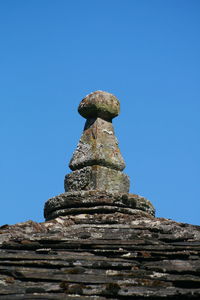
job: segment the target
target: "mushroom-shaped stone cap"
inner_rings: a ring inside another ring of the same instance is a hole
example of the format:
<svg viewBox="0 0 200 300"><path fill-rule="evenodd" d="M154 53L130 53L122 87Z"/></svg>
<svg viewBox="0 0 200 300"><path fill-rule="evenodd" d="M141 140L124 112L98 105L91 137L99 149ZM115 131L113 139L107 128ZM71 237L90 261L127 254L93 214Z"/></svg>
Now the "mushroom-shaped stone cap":
<svg viewBox="0 0 200 300"><path fill-rule="evenodd" d="M87 119L90 118L94 118L99 117L106 120L111 120L115 117L119 115L120 109L120 104L117 98L112 94L102 91L97 91L88 95L82 100L80 104L79 103L78 111L80 115Z"/></svg>

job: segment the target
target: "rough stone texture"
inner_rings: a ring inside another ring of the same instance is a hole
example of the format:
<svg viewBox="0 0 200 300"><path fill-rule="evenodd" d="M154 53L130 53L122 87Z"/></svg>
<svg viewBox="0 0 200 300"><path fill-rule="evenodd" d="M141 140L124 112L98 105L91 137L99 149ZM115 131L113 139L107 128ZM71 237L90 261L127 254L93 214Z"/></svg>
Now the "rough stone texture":
<svg viewBox="0 0 200 300"><path fill-rule="evenodd" d="M101 213L108 214L118 212L124 213L127 215L134 215L138 212L135 210L140 210L144 212L144 216L149 214L155 217L155 210L151 202L144 198L134 194L112 193L94 190L88 191L69 192L59 195L50 199L45 203L44 216L46 220L55 218L59 216L68 215L74 215L82 213L92 214L97 213Z"/></svg>
<svg viewBox="0 0 200 300"><path fill-rule="evenodd" d="M4 300L37 299L43 300L54 299L104 300L125 299L147 300L170 299L200 299L200 227L176 222L165 219L158 219L154 217L155 211L151 203L145 198L132 194L128 194L129 184L128 177L121 172L125 165L118 148L117 141L114 135L111 119L119 113L119 102L114 96L104 92L96 92L86 97L79 106L79 111L84 117L88 118L82 138L71 162L72 173L66 176L65 185L67 192L48 200L45 205L45 218L50 221L39 223L31 221L14 225L4 225L0 227L0 299Z"/></svg>
<svg viewBox="0 0 200 300"><path fill-rule="evenodd" d="M65 192L71 191L90 190L100 190L110 192L115 192L128 193L130 185L129 178L128 176L121 172L116 170L96 165L97 166L91 166L85 167L79 170L77 170L71 173L66 175L65 180Z"/></svg>
<svg viewBox="0 0 200 300"><path fill-rule="evenodd" d="M130 185L129 177L121 171L125 168L125 163L122 157L118 146L118 142L115 136L112 123L112 119L118 115L120 110L120 104L116 97L111 94L101 91L97 91L85 97L81 102L78 109L79 113L87 119L84 130L77 148L74 153L69 165L73 172L65 176L64 184L66 193L60 195L48 200L45 205L44 212L45 219L48 220L61 216L74 215L82 213L91 214L100 214L122 213L128 215L134 215L138 213L137 211L141 210L143 215L149 214L155 216L155 210L152 204L146 199L137 195L128 194Z"/></svg>
<svg viewBox="0 0 200 300"><path fill-rule="evenodd" d="M121 171L125 168L125 163L122 157L118 146L118 142L115 136L113 126L111 122L104 120L100 118L90 119L86 122L85 128L78 145L76 149L70 162L69 167L73 170L80 169L86 166L98 165L103 166Z"/></svg>
<svg viewBox="0 0 200 300"><path fill-rule="evenodd" d="M151 203L145 198L132 194L128 194L129 184L128 177L121 172L125 165L118 148L111 121L119 112L118 102L114 96L103 92L96 92L86 97L79 106L79 112L88 119L80 142L71 162L72 173L66 176L65 185L67 192L46 201L44 213L47 222L37 223L30 221L11 226L7 225L0 227L0 299L8 300L17 299L38 299L42 300L53 299L105 300L124 299L148 300L169 299L179 300L200 299L200 227L176 222L166 219L159 219L154 217L155 211Z"/></svg>
<svg viewBox="0 0 200 300"><path fill-rule="evenodd" d="M120 110L120 104L117 98L113 95L109 93L102 91L96 91L86 96L81 102L78 108L79 113L86 119L91 118L95 118L99 117L106 120L111 120L119 114Z"/></svg>
<svg viewBox="0 0 200 300"><path fill-rule="evenodd" d="M100 214L82 214L62 217L43 223L37 223L30 221L11 226L5 225L0 228L0 299L8 300L17 299L58 299L100 300L111 299L146 299L150 300L167 299L181 300L190 299L200 299L200 227L176 222L166 219L160 219L145 215L139 210L134 216L122 213Z"/></svg>

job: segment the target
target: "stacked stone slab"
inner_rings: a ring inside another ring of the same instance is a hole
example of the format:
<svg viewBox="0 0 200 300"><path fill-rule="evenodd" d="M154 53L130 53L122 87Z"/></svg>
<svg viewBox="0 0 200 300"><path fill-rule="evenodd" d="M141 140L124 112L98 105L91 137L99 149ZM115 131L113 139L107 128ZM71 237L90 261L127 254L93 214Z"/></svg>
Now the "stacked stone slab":
<svg viewBox="0 0 200 300"><path fill-rule="evenodd" d="M118 146L118 141L114 133L112 119L119 115L120 109L120 104L117 98L113 95L109 93L101 91L97 91L85 97L81 102L78 108L78 112L86 119L84 130L77 147L70 162L69 166L72 172L66 175L64 183L65 189L65 193L56 197L49 199L45 205L44 215L47 220L63 215L74 214L80 214L81 211L86 213L120 211L124 211L130 214L134 214L136 209L142 210L149 214L154 215L155 211L151 203L144 198L137 195L129 194L130 181L128 176L122 172L125 167L125 163ZM107 201L107 199L112 199L112 201Z"/></svg>
<svg viewBox="0 0 200 300"><path fill-rule="evenodd" d="M103 92L96 92L84 98L79 107L79 112L87 119L86 124L82 137L70 163L72 173L66 176L65 181L66 192L48 200L45 206L45 216L48 221L41 223L30 221L13 225L6 225L0 226L0 299L5 300L70 300L74 299L81 300L144 300L183 300L200 299L200 226L185 224L166 219L154 217L154 208L148 200L137 195L129 194L129 181L127 175L122 173L125 165L117 144L112 125L112 120L119 112L119 102L114 96Z"/></svg>
<svg viewBox="0 0 200 300"><path fill-rule="evenodd" d="M14 225L5 225L0 228L0 300L89 300L189 300L200 300L200 226L195 226L161 218L155 218L149 215L144 217L141 210L134 216L120 213L114 214L104 214L70 215L56 218L47 222L39 223L31 221Z"/></svg>

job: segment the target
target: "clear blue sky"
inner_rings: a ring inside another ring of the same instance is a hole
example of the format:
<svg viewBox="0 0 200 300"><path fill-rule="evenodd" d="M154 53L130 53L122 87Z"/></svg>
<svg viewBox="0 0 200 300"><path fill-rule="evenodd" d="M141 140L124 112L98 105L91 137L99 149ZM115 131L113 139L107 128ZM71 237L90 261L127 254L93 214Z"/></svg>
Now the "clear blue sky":
<svg viewBox="0 0 200 300"><path fill-rule="evenodd" d="M104 90L115 94L121 102L121 115L114 120L115 130L120 143L120 148L127 165L125 171L131 178L131 192L147 197L155 206L158 217L170 218L182 222L200 224L200 37L200 0L194 0L78 0L28 0L1 0L0 5L0 137L1 144L0 159L0 175L1 197L0 224L21 222L26 220L43 221L43 207L46 200L64 191L63 183L65 174L69 172L68 163L80 137L85 121L77 112L78 104L85 95L96 90Z"/></svg>

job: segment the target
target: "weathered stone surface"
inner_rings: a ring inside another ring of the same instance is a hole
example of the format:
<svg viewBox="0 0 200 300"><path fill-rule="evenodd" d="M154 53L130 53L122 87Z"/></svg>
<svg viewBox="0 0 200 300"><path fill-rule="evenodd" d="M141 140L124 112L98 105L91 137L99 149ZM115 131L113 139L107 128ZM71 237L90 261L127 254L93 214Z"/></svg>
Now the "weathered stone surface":
<svg viewBox="0 0 200 300"><path fill-rule="evenodd" d="M113 192L128 193L130 185L129 178L128 176L121 172L113 169L96 165L97 166L91 166L85 167L79 170L77 170L65 176L65 191L67 192L83 190L100 190L109 192Z"/></svg>
<svg viewBox="0 0 200 300"><path fill-rule="evenodd" d="M99 117L106 120L111 120L119 114L120 110L120 104L117 98L113 95L109 93L102 91L96 91L86 96L81 102L78 108L79 113L85 118L87 119L91 118L95 118Z"/></svg>
<svg viewBox="0 0 200 300"><path fill-rule="evenodd" d="M146 199L136 195L128 195L130 184L128 176L121 171L126 167L118 146L118 142L115 136L111 119L119 114L119 101L111 94L104 92L98 91L89 95L80 102L79 109L80 114L87 119L84 130L77 148L74 153L69 165L73 172L65 176L64 184L66 193L48 200L45 206L44 215L47 220L60 216L80 214L109 214L123 213L126 215L135 215L139 209L140 211L155 216L155 210L151 203ZM107 199L106 201L100 203L98 199ZM77 193L82 190L84 193ZM119 199L117 204L115 199ZM74 205L71 200L73 198Z"/></svg>
<svg viewBox="0 0 200 300"><path fill-rule="evenodd" d="M93 150L89 155L95 154L91 161L87 156L87 151L80 147L75 156L74 172L66 176L65 184L67 192L48 200L45 205L45 218L50 221L39 223L31 221L14 225L4 225L0 227L0 299L8 300L37 299L44 300L53 299L106 300L143 299L154 300L163 299L179 300L200 299L200 226L195 226L154 217L155 211L151 203L145 198L132 194L128 194L129 184L128 177L121 172L122 164L119 154L112 156L110 148L116 139L105 138L99 130L103 128L112 129L109 122L104 120L110 119L118 113L117 106L114 100L110 102L112 96L96 93L101 102L96 102L94 95L90 95L85 99L92 98L91 103L84 100L79 108L82 115L86 117L102 117L87 121L86 129L90 130L80 142L91 146ZM91 143L93 133L98 142ZM106 99L104 108L102 99ZM113 151L118 148L115 144ZM90 129L94 124L94 131ZM112 132L105 133L112 136ZM83 158L80 149L83 149ZM101 154L101 148L105 149ZM94 164L98 160L98 165Z"/></svg>
<svg viewBox="0 0 200 300"><path fill-rule="evenodd" d="M122 157L118 146L118 142L115 136L113 126L111 122L104 120L100 118L90 119L86 122L85 128L78 145L76 149L70 162L69 167L73 170L80 169L86 166L98 165L122 171L125 167L125 163Z"/></svg>
<svg viewBox="0 0 200 300"><path fill-rule="evenodd" d="M155 217L155 210L150 201L144 198L133 194L108 192L93 190L89 190L91 191L70 192L59 195L48 200L45 205L44 215L47 220L58 217L60 215L65 215L86 214L92 214L96 213L102 214L119 213L123 213L126 215L135 215L140 210Z"/></svg>
<svg viewBox="0 0 200 300"><path fill-rule="evenodd" d="M37 223L30 221L11 226L6 224L0 228L0 299L8 300L15 299L38 299L42 300L53 299L103 299L146 299L150 300L165 299L181 300L186 299L200 299L200 227L182 223L178 223L171 220L154 218L149 215L141 215L139 210L137 214L130 216L124 214L94 215L88 214L70 215L42 223ZM108 202L105 198L101 198L103 203ZM110 223L111 219L116 223Z"/></svg>

